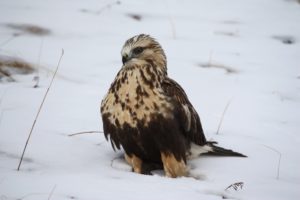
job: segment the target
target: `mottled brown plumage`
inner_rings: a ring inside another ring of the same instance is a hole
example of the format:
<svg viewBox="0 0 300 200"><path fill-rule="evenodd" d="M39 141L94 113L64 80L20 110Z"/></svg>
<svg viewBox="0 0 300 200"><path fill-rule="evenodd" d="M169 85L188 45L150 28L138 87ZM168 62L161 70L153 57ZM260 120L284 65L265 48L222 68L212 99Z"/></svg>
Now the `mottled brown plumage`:
<svg viewBox="0 0 300 200"><path fill-rule="evenodd" d="M187 159L197 156L202 153L214 152L218 154L238 156L244 155L218 147L211 143L206 141L198 114L188 99L184 91L179 84L167 76L167 63L165 54L159 43L154 39L148 35L141 34L133 37L126 41L122 49L122 57L123 65L110 87L109 91L101 103L101 111L103 122L103 126L105 137L110 139L113 148L124 148L126 161L132 166L134 171L138 173L149 173L152 169L159 168L163 168L167 176L174 177L187 175L186 164Z"/></svg>

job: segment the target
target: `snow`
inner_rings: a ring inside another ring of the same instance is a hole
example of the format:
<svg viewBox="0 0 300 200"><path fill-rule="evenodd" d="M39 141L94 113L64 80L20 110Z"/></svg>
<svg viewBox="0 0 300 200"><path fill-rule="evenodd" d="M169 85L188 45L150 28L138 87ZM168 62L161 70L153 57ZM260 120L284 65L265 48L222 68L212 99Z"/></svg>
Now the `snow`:
<svg viewBox="0 0 300 200"><path fill-rule="evenodd" d="M0 82L0 200L81 199L89 200L98 199L223 199L300 199L300 162L299 151L300 139L299 135L300 125L300 25L300 3L292 0L251 0L169 1L123 0L117 1L99 0L81 1L59 0L45 1L23 0L1 0L0 5L0 57L16 57L34 65L39 71L29 75L15 75L16 82ZM114 152L102 134L90 133L70 137L69 134L85 131L102 131L102 123L99 112L100 102L121 65L120 51L126 39L140 33L147 33L158 39L163 47L168 58L169 76L178 81L182 85L200 116L207 138L218 141L220 145L248 155L248 158L226 158L203 156L191 161L189 165L191 173L199 178L186 177L174 179L164 177L160 170L152 176L141 175L130 172L130 168L121 157L122 152ZM56 77L38 119L27 149L20 171L16 170L31 127L58 62L62 47L65 52ZM6 24L34 25L51 30L49 35L40 35L13 28ZM244 187L236 191L232 188L225 190L229 185L243 181ZM224 110L229 102L229 106L225 114L218 135L216 132ZM39 88L32 88L36 84L33 78L40 75ZM227 73L226 68L232 69L235 73ZM140 16L134 20L130 15Z"/></svg>

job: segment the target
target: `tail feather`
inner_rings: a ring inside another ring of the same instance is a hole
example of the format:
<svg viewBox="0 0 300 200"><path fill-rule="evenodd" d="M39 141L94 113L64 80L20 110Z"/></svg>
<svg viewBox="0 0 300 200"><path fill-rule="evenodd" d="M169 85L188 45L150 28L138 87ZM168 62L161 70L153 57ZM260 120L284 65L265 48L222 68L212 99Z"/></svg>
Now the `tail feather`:
<svg viewBox="0 0 300 200"><path fill-rule="evenodd" d="M246 155L233 151L232 150L223 148L216 145L218 143L214 142L207 142L207 145L212 148L209 149L211 150L205 153L205 154L209 155L222 156L226 156L243 157L247 157Z"/></svg>

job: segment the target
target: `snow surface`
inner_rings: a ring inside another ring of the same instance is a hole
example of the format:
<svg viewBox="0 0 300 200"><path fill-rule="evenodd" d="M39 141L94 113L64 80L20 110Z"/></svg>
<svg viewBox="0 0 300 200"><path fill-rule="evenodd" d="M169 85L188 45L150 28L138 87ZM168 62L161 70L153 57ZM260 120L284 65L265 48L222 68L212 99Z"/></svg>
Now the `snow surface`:
<svg viewBox="0 0 300 200"><path fill-rule="evenodd" d="M300 138L300 4L292 0L190 0L180 1L156 0L114 1L92 0L88 1L68 0L36 1L32 0L1 0L0 5L0 55L20 58L35 65L39 70L35 74L14 76L17 82L0 82L0 200L79 199L85 200L108 199L128 199L133 200L150 199L255 199L269 200L284 199L300 199L300 158L299 154ZM99 111L100 102L121 65L120 49L127 38L140 33L149 33L162 44L168 58L169 75L182 85L200 115L207 138L218 141L220 145L246 154L249 158L200 157L190 162L191 173L200 179L183 177L175 179L163 177L162 172L158 172L153 176L139 175L131 172L129 167L120 157L123 152L114 152L102 134L85 134L71 137L67 135L83 131L98 131L103 129ZM16 170L24 146L38 109L57 65L63 47L65 52L58 72L33 131L20 171ZM50 30L51 34L42 36L31 34L25 31L14 29L6 24L28 24L43 27ZM225 190L230 184L243 181L244 187L236 191L232 188ZM216 134L224 109L229 104L218 134ZM32 77L40 75L39 88L32 88L36 84Z"/></svg>

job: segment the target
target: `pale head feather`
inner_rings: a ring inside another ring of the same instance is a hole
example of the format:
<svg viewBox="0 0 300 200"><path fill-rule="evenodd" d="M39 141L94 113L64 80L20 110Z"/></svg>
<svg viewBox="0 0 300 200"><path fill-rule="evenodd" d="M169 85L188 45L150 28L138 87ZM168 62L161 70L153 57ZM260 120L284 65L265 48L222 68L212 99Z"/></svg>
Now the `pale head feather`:
<svg viewBox="0 0 300 200"><path fill-rule="evenodd" d="M124 66L132 64L137 64L143 62L148 62L150 59L154 64L155 66L166 72L167 68L167 63L165 54L161 46L155 39L148 35L144 34L140 34L133 37L127 40L124 45L121 52L122 57L125 61ZM134 53L134 52L136 48L141 48L143 49L141 53L137 54Z"/></svg>

